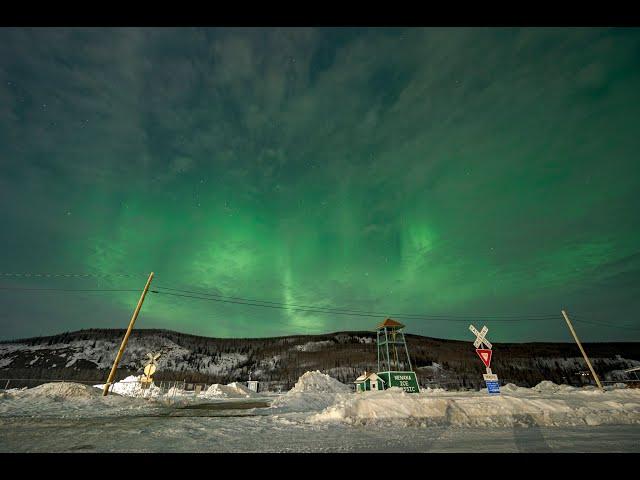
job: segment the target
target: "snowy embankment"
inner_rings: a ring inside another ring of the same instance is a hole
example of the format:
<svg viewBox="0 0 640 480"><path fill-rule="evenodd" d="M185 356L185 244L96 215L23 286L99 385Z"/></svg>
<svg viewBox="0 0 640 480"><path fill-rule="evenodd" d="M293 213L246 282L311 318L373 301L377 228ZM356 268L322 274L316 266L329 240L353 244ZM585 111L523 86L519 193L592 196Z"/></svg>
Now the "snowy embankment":
<svg viewBox="0 0 640 480"><path fill-rule="evenodd" d="M42 417L63 418L102 417L117 416L136 416L142 414L148 414L156 408L147 401L115 394L104 397L101 391L95 387L72 382L51 382L32 388L10 389L0 393L0 417L27 417L38 418Z"/></svg>
<svg viewBox="0 0 640 480"><path fill-rule="evenodd" d="M349 424L360 424L375 421L387 421L460 427L505 427L537 425L542 426L570 426L616 424L640 424L640 389L614 389L603 392L593 388L576 388L564 385L559 386L549 382L543 382L532 389L519 387L510 384L502 388L501 395L488 395L486 391L466 392L424 391L418 394L409 394L396 387L385 391L356 394L340 400L307 419L311 423L343 422Z"/></svg>
<svg viewBox="0 0 640 480"><path fill-rule="evenodd" d="M129 376L123 380L114 383L110 391L122 396L140 398L168 399L185 397L201 399L253 398L260 396L239 382L233 382L227 385L219 384L214 384L208 387L209 388L196 396L194 392L181 389L177 387L172 387L165 393L153 383L144 389L140 381L141 376ZM103 389L104 385L95 385L96 388Z"/></svg>
<svg viewBox="0 0 640 480"><path fill-rule="evenodd" d="M319 371L305 372L289 392L274 399L269 410L275 420L305 425L332 424L355 425L373 422L389 422L401 425L463 427L572 426L588 426L612 424L640 425L640 389L629 389L617 384L603 392L593 387L578 388L545 381L532 388L524 388L509 384L502 387L500 395L488 395L486 390L475 392L463 392L426 389L417 394L409 394L397 388L381 391L354 393L350 387ZM28 389L13 389L0 393L0 417L68 417L165 414L181 403L221 401L227 403L262 396L235 382L227 385L214 384L197 396L193 393L178 389L163 394L155 385L143 391L137 377L133 376L114 384L114 395L103 397L99 388L68 382L49 383Z"/></svg>
<svg viewBox="0 0 640 480"><path fill-rule="evenodd" d="M217 384L211 385L205 392L201 393L200 398L204 398L208 399L213 398L254 398L259 396L258 394L252 391L242 384L237 382L233 382L227 385Z"/></svg>
<svg viewBox="0 0 640 480"><path fill-rule="evenodd" d="M286 412L298 412L317 411L327 407L342 399L348 398L352 392L348 386L329 376L318 371L307 372L300 377L292 389L284 395L277 398L272 402L271 407Z"/></svg>
<svg viewBox="0 0 640 480"><path fill-rule="evenodd" d="M139 376L130 376L113 384L110 395L104 397L102 393L103 385L90 386L72 382L51 382L32 388L11 389L0 392L0 417L41 417L80 418L88 416L133 416L165 413L169 409L186 404L208 402L215 400L225 401L261 397L241 384L235 382L228 385L214 384L206 391L196 396L193 391L188 391L173 387L166 393L153 384L146 389L142 388Z"/></svg>
<svg viewBox="0 0 640 480"><path fill-rule="evenodd" d="M145 389L140 381L140 376L131 375L125 378L124 380L113 383L113 384L109 392L128 397L132 397L151 398L159 396L162 393L160 389L152 383L149 387ZM103 385L95 385L94 387L102 390L105 386Z"/></svg>
<svg viewBox="0 0 640 480"><path fill-rule="evenodd" d="M60 400L73 399L90 400L101 396L100 392L87 385L71 382L53 382L40 385L33 388L25 389L11 389L6 393L20 396L26 399L51 399Z"/></svg>
<svg viewBox="0 0 640 480"><path fill-rule="evenodd" d="M317 424L336 422L358 424L380 421L461 427L506 427L535 425L546 426L568 426L614 424L640 424L640 390L617 388L602 392L592 387L577 388L545 381L530 389L510 384L502 387L501 395L490 395L484 390L477 392L461 392L427 389L417 394L405 392L399 388L359 393L353 393L349 387L322 373L317 371L305 373L288 393L274 400L270 407L278 413L307 412L306 422Z"/></svg>

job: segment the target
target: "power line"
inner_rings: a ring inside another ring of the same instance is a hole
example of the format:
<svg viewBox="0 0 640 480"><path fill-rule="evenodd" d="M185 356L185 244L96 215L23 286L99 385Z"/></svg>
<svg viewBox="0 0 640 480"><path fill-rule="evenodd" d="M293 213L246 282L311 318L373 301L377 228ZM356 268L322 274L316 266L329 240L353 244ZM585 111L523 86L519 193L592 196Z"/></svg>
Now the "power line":
<svg viewBox="0 0 640 480"><path fill-rule="evenodd" d="M131 278L143 276L146 274L131 274L109 273L14 273L0 272L0 276L26 278L33 277L52 278L50 277L81 278L86 278L91 277L95 278L106 277L120 277Z"/></svg>
<svg viewBox="0 0 640 480"><path fill-rule="evenodd" d="M180 297L197 299L216 302L261 307L266 308L290 310L310 312L311 313L324 313L349 314L345 312L330 312L319 310L315 310L291 307L280 305L271 305L254 303L232 300L227 300L219 298L212 298L200 296L159 291L155 290L151 290L151 292L160 294ZM352 313L351 315L357 316L376 317L380 317L383 315L375 315Z"/></svg>
<svg viewBox="0 0 640 480"><path fill-rule="evenodd" d="M335 307L326 307L260 300L180 289L170 287L158 286L151 292L172 296L248 306L312 313L339 315L373 318L385 318L390 316L400 319L451 322L485 321L500 322L523 322L556 320L559 316L550 314L455 314L451 315L390 313ZM58 288L0 287L0 290L10 291L67 292L139 292L139 289L94 289ZM0 276L11 277L84 277L135 277L141 275L135 274L57 274L35 273L6 273L0 272ZM582 314L574 320L579 323L631 330L640 330L640 328L626 325L618 325L582 319ZM283 326L302 328L308 330L307 327L276 322Z"/></svg>
<svg viewBox="0 0 640 480"><path fill-rule="evenodd" d="M267 308L277 308L318 313L333 313L343 315L363 316L372 317L392 317L408 319L431 319L436 320L440 319L465 321L476 320L509 321L528 320L549 320L558 318L556 314L454 314L446 315L432 314L395 313L361 310L344 307L328 307L269 301L235 296L227 296L214 293L208 293L157 285L156 289L192 295L196 298L207 297L215 297L223 303L232 303L245 304L253 306L263 306ZM117 276L130 277L138 275L120 274L47 274L25 273L0 273L0 275L11 276L53 276L64 277ZM160 293L169 294L169 292L157 292ZM188 295L183 295L189 299Z"/></svg>
<svg viewBox="0 0 640 480"><path fill-rule="evenodd" d="M53 291L60 292L58 291L67 292L139 292L139 290L131 289L82 289L60 288L33 288L11 287L0 287L0 290L21 291Z"/></svg>
<svg viewBox="0 0 640 480"><path fill-rule="evenodd" d="M431 319L444 318L448 319L455 318L462 320L460 321L503 318L505 320L557 319L559 315L551 314L500 314L492 315L484 314L480 315L466 314L443 315L433 314L412 314L379 312L336 307L325 307L259 300L241 297L229 296L211 293L207 293L161 286L155 286L161 290L168 290L174 292L178 292L199 296L214 297L221 300L237 300L243 302L249 302L257 306L261 305L267 307L273 305L288 308L299 309L308 309L326 312L326 313L359 314L367 314L374 317L383 316L391 316L401 318L433 318ZM170 292L159 292L168 294Z"/></svg>
<svg viewBox="0 0 640 480"><path fill-rule="evenodd" d="M618 325L606 323L597 322L581 320L576 318L573 318L574 321L585 324L604 326L615 328L627 329L632 330L640 330L640 327L635 327L624 325Z"/></svg>
<svg viewBox="0 0 640 480"><path fill-rule="evenodd" d="M380 313L365 313L353 311L344 311L334 310L330 311L314 308L293 307L288 305L273 305L256 303L218 298L213 298L201 296L166 292L165 291L151 290L152 293L217 302L222 303L227 303L250 306L277 309L298 311L312 313L318 313L365 317L374 318L384 318L389 315ZM406 317L399 315L394 315L394 317L399 319L422 320L438 321L469 322L467 318L462 319L453 317L430 317L426 316L420 317ZM496 319L492 317L481 317L477 316L472 319L480 320L505 321L509 322L522 321L543 321L556 320L558 316L550 316L547 318Z"/></svg>

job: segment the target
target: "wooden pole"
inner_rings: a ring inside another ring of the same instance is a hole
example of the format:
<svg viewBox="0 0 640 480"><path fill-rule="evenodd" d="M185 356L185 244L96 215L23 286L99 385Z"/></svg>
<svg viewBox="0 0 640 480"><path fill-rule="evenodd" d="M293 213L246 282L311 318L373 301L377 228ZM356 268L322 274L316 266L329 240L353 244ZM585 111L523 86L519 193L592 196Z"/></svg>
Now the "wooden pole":
<svg viewBox="0 0 640 480"><path fill-rule="evenodd" d="M103 390L103 396L107 396L112 382L114 378L120 360L123 354L130 335L149 288L154 275L152 271L149 276L143 291L136 307L121 345L106 383Z"/></svg>
<svg viewBox="0 0 640 480"><path fill-rule="evenodd" d="M596 373L592 366L590 361L579 340L575 331L574 330L566 312L562 309L562 315L563 315L570 330L584 358L600 390L604 392L604 390Z"/></svg>

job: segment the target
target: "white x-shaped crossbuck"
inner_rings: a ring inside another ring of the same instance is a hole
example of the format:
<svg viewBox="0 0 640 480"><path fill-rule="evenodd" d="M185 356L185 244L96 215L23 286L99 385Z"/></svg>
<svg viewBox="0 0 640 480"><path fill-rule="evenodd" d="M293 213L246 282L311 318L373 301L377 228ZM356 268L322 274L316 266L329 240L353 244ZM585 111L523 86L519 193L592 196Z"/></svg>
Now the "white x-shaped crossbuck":
<svg viewBox="0 0 640 480"><path fill-rule="evenodd" d="M476 335L476 339L474 342L474 346L479 349L483 343L488 349L492 349L492 345L485 337L488 332L488 328L485 326L483 326L481 331L479 331L475 328L473 324L469 325L469 330Z"/></svg>
<svg viewBox="0 0 640 480"><path fill-rule="evenodd" d="M148 364L157 365L157 361L161 355L160 353L154 354L152 351L151 353L147 353L147 355L149 359Z"/></svg>

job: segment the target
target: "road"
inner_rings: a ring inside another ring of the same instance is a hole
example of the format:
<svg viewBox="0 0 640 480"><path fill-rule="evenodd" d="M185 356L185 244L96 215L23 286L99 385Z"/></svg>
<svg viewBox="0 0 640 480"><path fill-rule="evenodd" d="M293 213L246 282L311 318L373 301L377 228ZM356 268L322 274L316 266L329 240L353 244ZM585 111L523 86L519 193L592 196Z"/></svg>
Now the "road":
<svg viewBox="0 0 640 480"><path fill-rule="evenodd" d="M196 416L144 416L80 418L0 418L0 452L640 452L640 427L631 425L583 427L520 427L512 428L406 427L396 425L372 424L361 426L337 425L310 425L304 422L288 420L286 416L257 416L237 411L226 415Z"/></svg>

